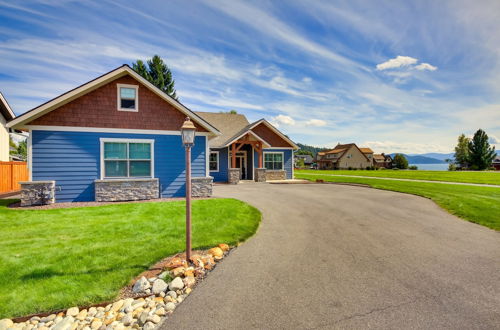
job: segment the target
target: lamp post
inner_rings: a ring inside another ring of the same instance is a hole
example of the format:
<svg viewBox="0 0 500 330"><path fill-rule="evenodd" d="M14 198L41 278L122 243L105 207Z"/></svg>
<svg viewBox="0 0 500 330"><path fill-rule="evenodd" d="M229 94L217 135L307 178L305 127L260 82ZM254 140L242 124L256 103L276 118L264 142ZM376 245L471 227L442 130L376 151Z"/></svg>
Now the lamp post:
<svg viewBox="0 0 500 330"><path fill-rule="evenodd" d="M181 128L182 143L185 147L186 153L186 258L189 263L191 256L191 148L194 144L195 132L196 129L194 125L191 121L189 117L187 117Z"/></svg>

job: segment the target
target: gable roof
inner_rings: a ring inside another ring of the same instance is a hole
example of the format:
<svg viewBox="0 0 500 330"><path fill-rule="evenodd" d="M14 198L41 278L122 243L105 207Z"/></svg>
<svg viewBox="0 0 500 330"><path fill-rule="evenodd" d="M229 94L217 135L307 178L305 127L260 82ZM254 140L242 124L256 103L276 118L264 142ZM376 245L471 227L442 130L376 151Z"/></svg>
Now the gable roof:
<svg viewBox="0 0 500 330"><path fill-rule="evenodd" d="M327 154L336 154L340 153L339 157L338 157L334 159L328 159L326 160L335 162L341 159L348 150L352 147L354 147L359 150L362 155L369 161L370 161L365 154L366 153L373 153L373 152L370 148L359 148L355 143L343 144L338 143L334 149L326 151L323 153L318 153L318 156L323 156ZM364 152L363 153L363 149L366 151Z"/></svg>
<svg viewBox="0 0 500 330"><path fill-rule="evenodd" d="M264 124L272 131L288 143L293 149L299 149L299 147L292 141L268 122L264 118L250 124L244 115L240 114L206 112L205 112L195 112L201 117L210 122L219 129L221 135L211 139L209 143L211 148L220 148L227 147L240 138L247 134L252 135L269 147L272 146L256 133L251 130L254 128L260 124Z"/></svg>
<svg viewBox="0 0 500 330"><path fill-rule="evenodd" d="M16 117L10 106L5 98L1 92L0 93L0 112L7 121L14 119Z"/></svg>
<svg viewBox="0 0 500 330"><path fill-rule="evenodd" d="M362 153L374 153L372 149L368 148L358 148L360 149Z"/></svg>
<svg viewBox="0 0 500 330"><path fill-rule="evenodd" d="M154 93L178 110L190 118L209 132L215 135L220 135L220 133L215 127L182 104L178 101L169 96L138 74L129 66L125 64L109 72L59 96L19 116L7 124L7 127L20 128L27 123L80 97L116 79L127 75L131 76Z"/></svg>

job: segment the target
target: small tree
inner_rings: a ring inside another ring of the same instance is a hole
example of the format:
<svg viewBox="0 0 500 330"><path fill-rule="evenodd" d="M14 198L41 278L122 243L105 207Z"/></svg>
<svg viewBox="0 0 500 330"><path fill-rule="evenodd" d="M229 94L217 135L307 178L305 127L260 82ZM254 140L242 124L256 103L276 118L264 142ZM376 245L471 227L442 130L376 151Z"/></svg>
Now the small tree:
<svg viewBox="0 0 500 330"><path fill-rule="evenodd" d="M458 138L458 143L456 147L455 148L455 153L454 155L455 161L459 166L463 168L467 168L469 164L469 145L470 139L463 134L461 134Z"/></svg>
<svg viewBox="0 0 500 330"><path fill-rule="evenodd" d="M138 60L132 64L132 68L139 74L144 78L164 92L176 100L178 100L176 93L175 87L175 82L172 76L171 71L160 56L154 55L151 59L147 61L147 67L142 60Z"/></svg>
<svg viewBox="0 0 500 330"><path fill-rule="evenodd" d="M470 140L468 146L469 158L469 162L471 166L471 169L480 170L484 170L490 167L492 162L496 155L495 147L491 147L488 141L488 135L480 128L474 135L471 141Z"/></svg>
<svg viewBox="0 0 500 330"><path fill-rule="evenodd" d="M394 158L394 163L396 168L401 169L407 169L408 167L408 161L404 155L402 154L396 154Z"/></svg>

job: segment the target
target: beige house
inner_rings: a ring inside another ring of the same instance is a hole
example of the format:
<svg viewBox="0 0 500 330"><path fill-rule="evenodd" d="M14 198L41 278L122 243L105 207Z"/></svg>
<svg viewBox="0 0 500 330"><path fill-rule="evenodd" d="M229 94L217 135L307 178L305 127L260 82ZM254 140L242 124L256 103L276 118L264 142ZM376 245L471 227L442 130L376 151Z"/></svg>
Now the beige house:
<svg viewBox="0 0 500 330"><path fill-rule="evenodd" d="M9 143L9 131L6 125L7 121L12 120L15 116L9 105L3 95L0 92L0 161L9 161L9 152L10 148Z"/></svg>
<svg viewBox="0 0 500 330"><path fill-rule="evenodd" d="M356 144L352 143L348 144L338 144L334 149L317 153L317 163L319 169L347 169L351 168L362 169L373 166L373 151L369 148L358 148Z"/></svg>

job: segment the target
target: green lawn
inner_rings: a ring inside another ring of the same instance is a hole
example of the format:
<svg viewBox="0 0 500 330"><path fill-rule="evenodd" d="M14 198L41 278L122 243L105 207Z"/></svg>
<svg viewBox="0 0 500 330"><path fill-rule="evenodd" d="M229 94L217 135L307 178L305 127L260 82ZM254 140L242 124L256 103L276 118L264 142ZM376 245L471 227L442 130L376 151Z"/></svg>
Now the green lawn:
<svg viewBox="0 0 500 330"><path fill-rule="evenodd" d="M40 210L22 210L5 208L12 201L0 200L0 318L18 316L78 305L84 305L113 299L131 279L162 258L184 250L185 244L185 202L157 202L121 204L83 208ZM193 249L212 247L219 243L234 244L245 240L255 233L262 218L258 210L240 201L231 199L212 199L193 201Z"/></svg>
<svg viewBox="0 0 500 330"><path fill-rule="evenodd" d="M410 170L327 170L323 170L319 171L315 170L298 170L294 173L317 173L341 175L369 176L374 177L413 179L437 181L473 183L500 185L500 171L475 172L469 171L432 171Z"/></svg>
<svg viewBox="0 0 500 330"><path fill-rule="evenodd" d="M413 194L429 198L451 213L469 221L500 231L500 188L457 185L386 180L381 179L359 178L311 175L302 171L295 171L295 177L299 179L306 179L314 181L320 179L329 182L339 182L367 184L374 188L389 190ZM316 173L321 173L326 171L316 171Z"/></svg>

